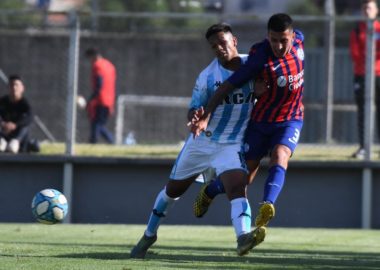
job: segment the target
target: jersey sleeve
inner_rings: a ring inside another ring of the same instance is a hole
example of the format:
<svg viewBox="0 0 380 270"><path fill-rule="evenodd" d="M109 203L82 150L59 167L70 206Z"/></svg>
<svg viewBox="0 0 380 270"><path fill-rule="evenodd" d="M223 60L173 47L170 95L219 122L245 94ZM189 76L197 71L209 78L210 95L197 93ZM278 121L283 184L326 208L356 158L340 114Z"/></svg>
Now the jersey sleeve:
<svg viewBox="0 0 380 270"><path fill-rule="evenodd" d="M193 88L191 101L189 106L189 110L197 109L204 105L204 107L207 105L208 99L207 83L203 73L201 73L197 79L194 88Z"/></svg>
<svg viewBox="0 0 380 270"><path fill-rule="evenodd" d="M260 73L263 70L265 61L267 59L268 55L265 49L265 43L263 43L258 46L254 45L251 49L250 53L246 62L235 72L226 80L231 83L236 88L241 88L245 84L250 81L255 79Z"/></svg>
<svg viewBox="0 0 380 270"><path fill-rule="evenodd" d="M295 34L295 39L297 39L301 41L302 42L304 42L304 36L302 32L298 30L294 30Z"/></svg>

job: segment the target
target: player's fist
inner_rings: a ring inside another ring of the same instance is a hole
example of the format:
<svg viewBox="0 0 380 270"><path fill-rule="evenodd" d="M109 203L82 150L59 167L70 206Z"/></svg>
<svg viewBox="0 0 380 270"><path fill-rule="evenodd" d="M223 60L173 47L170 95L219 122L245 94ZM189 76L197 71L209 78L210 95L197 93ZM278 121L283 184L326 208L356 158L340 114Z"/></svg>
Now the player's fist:
<svg viewBox="0 0 380 270"><path fill-rule="evenodd" d="M204 113L204 109L205 108L201 107L200 108L190 111L188 116L189 122L188 121L187 126L189 126L193 125L198 122L201 117L202 117Z"/></svg>

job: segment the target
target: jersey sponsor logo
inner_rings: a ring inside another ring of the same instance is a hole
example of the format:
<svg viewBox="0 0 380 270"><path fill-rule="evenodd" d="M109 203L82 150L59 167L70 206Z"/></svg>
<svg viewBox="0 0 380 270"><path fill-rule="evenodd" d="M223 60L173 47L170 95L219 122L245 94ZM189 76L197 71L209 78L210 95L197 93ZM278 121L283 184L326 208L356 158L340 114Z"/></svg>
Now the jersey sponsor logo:
<svg viewBox="0 0 380 270"><path fill-rule="evenodd" d="M281 76L277 78L277 85L280 87L285 87L287 82L287 80L285 76Z"/></svg>
<svg viewBox="0 0 380 270"><path fill-rule="evenodd" d="M294 143L292 144L297 144L298 141L300 136L300 132L299 129L296 128L293 136L294 137L288 138L289 142Z"/></svg>
<svg viewBox="0 0 380 270"><path fill-rule="evenodd" d="M291 91L299 89L303 84L304 82L303 75L304 77L304 70L302 70L302 71L295 75L290 75L288 76L289 86L289 90Z"/></svg>
<svg viewBox="0 0 380 270"><path fill-rule="evenodd" d="M246 95L243 93L234 93L230 95L226 96L223 103L226 104L241 104L250 103L254 103L255 98L252 91L247 95Z"/></svg>
<svg viewBox="0 0 380 270"><path fill-rule="evenodd" d="M302 62L304 59L304 50L302 48L298 48L297 51L297 56Z"/></svg>

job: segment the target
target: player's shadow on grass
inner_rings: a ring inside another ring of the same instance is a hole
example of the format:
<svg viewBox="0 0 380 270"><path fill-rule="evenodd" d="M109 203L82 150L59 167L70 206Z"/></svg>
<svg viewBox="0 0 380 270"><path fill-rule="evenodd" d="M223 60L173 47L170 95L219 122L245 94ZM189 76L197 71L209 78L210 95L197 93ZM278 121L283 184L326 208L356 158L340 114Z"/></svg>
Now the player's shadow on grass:
<svg viewBox="0 0 380 270"><path fill-rule="evenodd" d="M282 250L270 249L253 249L249 255L242 257L237 256L234 249L225 249L229 252L221 252L220 255L215 254L215 249L210 249L204 248L205 253L201 255L193 255L190 248L184 248L189 254L161 254L158 249L169 249L178 250L178 247L157 247L158 250L148 251L146 258L154 260L169 261L186 264L190 261L205 262L212 262L218 265L210 268L221 269L230 269L232 263L240 263L243 261L248 264L257 265L257 264L270 266L274 269L280 269L284 266L297 268L301 265L315 269L329 269L333 268L356 269L377 269L380 264L380 253L365 253L345 252L323 251ZM197 265L197 269L209 269L210 265L204 267ZM194 248L194 252L199 251L199 248ZM231 264L224 266L223 264Z"/></svg>
<svg viewBox="0 0 380 270"><path fill-rule="evenodd" d="M126 252L93 252L75 253L65 254L54 256L52 257L59 258L63 258L86 259L108 260L122 260L129 259L130 257L129 250L126 250Z"/></svg>
<svg viewBox="0 0 380 270"><path fill-rule="evenodd" d="M240 257L236 255L236 250L232 247L209 247L173 246L159 245L159 244L152 247L147 254L146 259L165 261L172 262L177 265L187 264L191 261L204 262L214 262L216 266L210 268L217 269L226 269L231 268L231 264L244 261L249 264L258 264L275 266L279 269L283 266L293 266L295 267L300 265L311 266L316 269L323 269L341 267L345 269L376 269L380 264L380 252L369 253L315 250L311 251L294 249L265 249L260 246L252 250L248 256ZM89 250L79 253L72 253L49 256L45 257L69 258L82 258L104 260L129 260L131 250L134 245L110 244L68 243L47 243L35 242L39 245L44 244L48 246L80 246L89 248ZM93 248L110 248L118 251L93 252L89 252ZM44 257L36 255L19 254L18 257ZM205 267L197 264L198 269L207 269L211 267L208 263ZM0 253L0 258L8 256ZM18 242L19 244L23 243L34 244L30 242ZM230 264L224 268L223 263ZM175 254L171 253L175 250Z"/></svg>
<svg viewBox="0 0 380 270"><path fill-rule="evenodd" d="M373 269L380 264L380 253L365 253L345 252L323 251L314 251L267 249L257 248L252 250L248 256L241 257L237 256L234 249L230 248L189 247L181 246L163 246L157 245L147 252L146 259L170 262L177 265L187 264L191 261L215 263L215 267L207 264L207 266L197 265L197 269L230 269L233 263L240 263L243 261L248 264L255 264L275 266L279 269L283 266L294 267L302 265L312 267L315 269L324 269L340 267L344 267L344 269ZM80 258L108 260L124 260L129 259L131 246L124 246L126 252L97 252L79 253L63 254L54 257L65 258ZM170 254L170 251L176 251L176 254Z"/></svg>

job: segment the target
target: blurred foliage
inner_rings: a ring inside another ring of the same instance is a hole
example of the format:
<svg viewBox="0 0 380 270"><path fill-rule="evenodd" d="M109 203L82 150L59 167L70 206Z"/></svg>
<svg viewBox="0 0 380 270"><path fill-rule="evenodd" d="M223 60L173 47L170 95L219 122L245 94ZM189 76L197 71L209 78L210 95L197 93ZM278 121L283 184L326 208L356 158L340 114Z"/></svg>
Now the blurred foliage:
<svg viewBox="0 0 380 270"><path fill-rule="evenodd" d="M112 12L198 12L203 11L201 7L197 8L190 4L191 1L187 0L183 1L173 0L109 0L105 1L97 0L89 0L87 3L87 8L91 8L93 5L98 6L99 11Z"/></svg>
<svg viewBox="0 0 380 270"><path fill-rule="evenodd" d="M5 11L4 13L0 13L0 26L4 28L4 27L8 27L14 29L22 29L28 27L41 26L43 19L41 16L41 14L29 12L25 12L30 6L26 4L26 0L0 0L0 11Z"/></svg>
<svg viewBox="0 0 380 270"><path fill-rule="evenodd" d="M26 6L25 0L1 0L0 3L0 10L12 10L26 8L27 4Z"/></svg>
<svg viewBox="0 0 380 270"><path fill-rule="evenodd" d="M215 23L214 18L203 18L199 17L187 18L161 17L143 17L128 16L108 17L102 16L94 17L92 11L96 9L101 12L116 12L120 14L126 12L130 13L135 12L153 12L195 14L199 14L205 12L204 5L204 1L199 1L198 5L194 5L194 1L186 0L87 0L81 10L86 12L81 17L82 28L101 32L142 33L171 33L175 34L182 33L198 33L202 31L212 23ZM4 28L18 29L31 28L41 28L52 25L46 23L46 18L43 12L27 13L21 11L31 7L25 0L0 0L0 10L7 11L14 10L19 12L10 13L8 12L0 14L0 26ZM306 45L310 48L316 47L320 47L324 45L324 31L326 24L322 21L313 21L309 22L295 21L296 27L302 30L305 36ZM293 2L288 8L288 13L294 15L324 15L324 0L299 0ZM351 29L355 27L353 23L337 21L335 43L337 47L348 47L348 36ZM337 14L352 12L355 8L359 8L359 4L348 1L344 10L337 8ZM335 0L336 6L344 0ZM60 26L54 23L54 27Z"/></svg>
<svg viewBox="0 0 380 270"><path fill-rule="evenodd" d="M306 37L305 42L308 47L320 47L324 45L324 35L326 26L324 22L320 21L314 22L303 23L301 29ZM289 8L289 14L306 15L324 15L324 1L306 0L302 0L295 2ZM335 47L348 47L349 41L349 34L351 30L355 27L355 23L353 23L342 21L337 21L335 24ZM335 0L336 14L347 14L354 13L355 9L360 11L360 5L356 2L341 0ZM317 29L322 29L319 31L315 29ZM344 1L345 5L342 5Z"/></svg>
<svg viewBox="0 0 380 270"><path fill-rule="evenodd" d="M323 11L320 6L319 6L312 0L301 0L296 2L295 2L289 6L289 12L290 14L305 15L323 15Z"/></svg>
<svg viewBox="0 0 380 270"><path fill-rule="evenodd" d="M305 40L306 46L310 48L314 47L318 47L322 45L324 37L323 35L324 31L314 31L317 29L323 27L323 22L308 22L306 23L302 23L301 29L305 36ZM320 6L319 6L312 0L300 0L290 5L288 10L289 14L306 15L323 15L323 11ZM300 22L295 22L297 29ZM308 35L308 33L313 33L313 35Z"/></svg>
<svg viewBox="0 0 380 270"><path fill-rule="evenodd" d="M205 27L201 20L197 19L175 18L140 18L128 17L120 18L98 17L98 31L120 31L132 33L135 32L145 32L145 33L161 31L171 32L187 30L201 27ZM113 0L107 1L93 0L88 2L86 9L92 10L96 5L100 12L116 12L120 13L127 12L161 12L194 13L199 13L203 12L202 6L196 7L189 5L190 1L164 0Z"/></svg>

